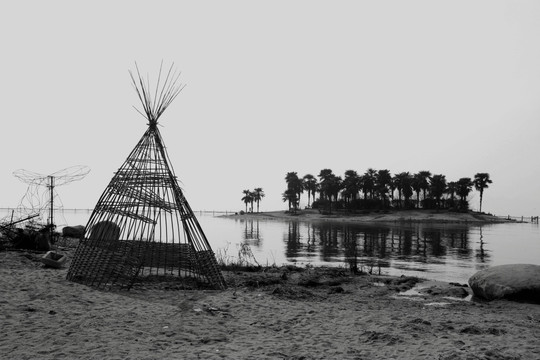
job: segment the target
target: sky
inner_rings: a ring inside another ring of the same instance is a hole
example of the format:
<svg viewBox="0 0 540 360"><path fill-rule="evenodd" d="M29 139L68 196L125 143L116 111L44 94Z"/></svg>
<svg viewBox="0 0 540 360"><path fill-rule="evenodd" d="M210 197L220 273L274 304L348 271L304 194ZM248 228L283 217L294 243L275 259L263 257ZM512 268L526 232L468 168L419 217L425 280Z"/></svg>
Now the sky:
<svg viewBox="0 0 540 360"><path fill-rule="evenodd" d="M369 168L414 173L423 170L445 175L448 182L487 171L493 182L484 194L483 210L497 215L528 216L540 214L540 45L540 1L237 1L46 1L23 1L3 3L0 13L0 100L2 107L0 207L17 207L28 187L12 174L20 169L46 175L79 164L92 170L84 179L55 188L64 208L93 208L109 181L146 130L147 122L132 108L139 105L128 71L138 66L151 79L156 79L161 61L181 71L180 81L186 86L160 119L160 130L175 171L193 210L243 210L242 191L262 187L265 195L260 205L261 211L287 209L282 199L287 172L318 175L322 168L341 176L349 169L362 174ZM470 197L471 208L478 209L480 196L475 190Z"/></svg>

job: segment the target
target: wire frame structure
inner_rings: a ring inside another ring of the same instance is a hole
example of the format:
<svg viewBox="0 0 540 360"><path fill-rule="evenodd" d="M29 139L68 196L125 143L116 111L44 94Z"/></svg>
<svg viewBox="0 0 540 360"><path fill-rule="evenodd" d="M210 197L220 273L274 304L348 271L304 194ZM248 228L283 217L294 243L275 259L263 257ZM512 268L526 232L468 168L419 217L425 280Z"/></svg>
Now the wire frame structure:
<svg viewBox="0 0 540 360"><path fill-rule="evenodd" d="M78 165L66 168L47 175L41 174L23 169L15 170L12 174L23 182L28 184L28 188L17 209L18 215L26 217L37 214L38 221L45 222L43 218L43 214L48 213L48 217L46 221L47 225L49 225L52 232L56 226L55 221L55 211L62 213L63 207L61 200L56 190L57 187L81 180L90 172L90 168L86 166Z"/></svg>
<svg viewBox="0 0 540 360"><path fill-rule="evenodd" d="M217 289L225 288L226 284L209 243L179 185L157 125L158 119L182 88L177 82L178 76L172 74L172 64L163 81L161 68L154 96L150 92L149 81L144 82L137 67L138 79L130 72L133 83L143 107L143 111L138 111L149 121L147 130L116 173L99 199L85 228L85 235L77 248L66 279L99 288L130 288L136 280L151 275L177 276L183 279L195 279Z"/></svg>

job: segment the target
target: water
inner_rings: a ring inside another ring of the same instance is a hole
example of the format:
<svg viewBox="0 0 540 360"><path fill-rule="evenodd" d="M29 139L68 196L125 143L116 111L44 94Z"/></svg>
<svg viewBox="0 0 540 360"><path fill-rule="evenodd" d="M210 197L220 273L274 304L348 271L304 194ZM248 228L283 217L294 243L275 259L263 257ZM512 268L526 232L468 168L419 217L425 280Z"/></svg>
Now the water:
<svg viewBox="0 0 540 360"><path fill-rule="evenodd" d="M283 264L341 266L347 268L354 266L361 270L382 274L416 276L436 280L466 283L469 277L477 271L491 266L513 263L527 263L540 265L540 229L538 224L522 223L489 224L478 226L469 226L454 224L419 224L393 225L286 221L274 219L244 219L215 216L211 213L196 212L197 217L214 251L218 256L230 260L236 260L241 244L248 244L257 262L262 265ZM59 230L65 225L85 225L92 212L87 210L67 210L56 216ZM7 211L0 211L0 219L8 215Z"/></svg>
<svg viewBox="0 0 540 360"><path fill-rule="evenodd" d="M444 281L466 283L469 277L478 271L490 266L514 263L528 263L540 265L540 229L537 224L522 223L490 224L479 226L469 226L453 224L409 224L405 225L359 224L347 224L323 222L293 222L278 220L262 220L200 217L200 221L215 250L224 248L228 244L229 252L238 251L238 244L245 243L250 245L257 261L264 265L274 263L278 265L291 263L349 267L356 265L361 270L391 275L406 275Z"/></svg>

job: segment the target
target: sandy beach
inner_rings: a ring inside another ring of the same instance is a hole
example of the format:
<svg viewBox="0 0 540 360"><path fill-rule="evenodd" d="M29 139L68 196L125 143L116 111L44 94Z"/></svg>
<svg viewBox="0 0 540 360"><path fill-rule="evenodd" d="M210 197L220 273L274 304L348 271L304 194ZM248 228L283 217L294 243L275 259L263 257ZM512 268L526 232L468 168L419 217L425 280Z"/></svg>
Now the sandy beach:
<svg viewBox="0 0 540 360"><path fill-rule="evenodd" d="M1 251L0 256L0 322L2 326L0 353L5 359L527 359L540 358L540 305L503 301L486 302L471 300L469 288L453 284L418 282L414 279L373 276L368 274L353 275L344 269L306 268L269 268L262 272L224 272L229 285L227 290L186 290L178 283L139 284L129 291L101 291L65 280L67 267L60 269L46 268L40 261L41 253L22 251ZM61 249L69 258L75 249L69 246Z"/></svg>

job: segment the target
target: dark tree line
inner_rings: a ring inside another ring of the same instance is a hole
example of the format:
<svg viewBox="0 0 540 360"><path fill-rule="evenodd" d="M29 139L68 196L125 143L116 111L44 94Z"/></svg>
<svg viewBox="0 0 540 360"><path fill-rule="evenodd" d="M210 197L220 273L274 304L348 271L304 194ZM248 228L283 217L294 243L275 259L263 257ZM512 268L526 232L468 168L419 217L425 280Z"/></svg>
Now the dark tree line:
<svg viewBox="0 0 540 360"><path fill-rule="evenodd" d="M412 209L449 209L457 211L466 211L470 208L467 198L474 187L480 194L480 212L482 208L483 192L492 183L488 173L477 173L474 178L464 177L454 181L447 181L446 176L442 174L433 174L429 171L420 171L416 173L404 172L392 175L389 170L377 170L370 168L362 175L353 170L346 170L343 177L335 175L331 169L322 169L317 177L307 174L300 178L296 172L287 172L285 179L288 187L282 195L283 201L288 203L289 211L296 211L299 206L301 194L307 191L308 201L308 207L329 210L335 209L358 210Z"/></svg>

